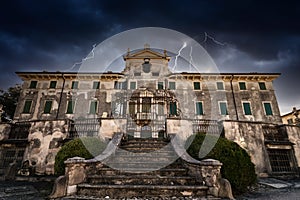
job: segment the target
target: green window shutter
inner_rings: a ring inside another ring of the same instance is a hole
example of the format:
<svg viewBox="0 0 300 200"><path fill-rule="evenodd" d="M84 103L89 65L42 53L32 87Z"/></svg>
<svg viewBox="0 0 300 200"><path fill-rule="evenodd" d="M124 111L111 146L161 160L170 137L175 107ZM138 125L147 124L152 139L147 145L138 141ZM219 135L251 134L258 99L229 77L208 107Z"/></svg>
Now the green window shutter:
<svg viewBox="0 0 300 200"><path fill-rule="evenodd" d="M100 87L100 82L99 81L95 81L94 83L93 81L93 89L99 89Z"/></svg>
<svg viewBox="0 0 300 200"><path fill-rule="evenodd" d="M176 83L174 82L169 82L169 89L174 90L176 89Z"/></svg>
<svg viewBox="0 0 300 200"><path fill-rule="evenodd" d="M203 115L203 106L202 102L196 102L196 114L199 115Z"/></svg>
<svg viewBox="0 0 300 200"><path fill-rule="evenodd" d="M259 86L260 90L266 90L266 86L264 82L259 82Z"/></svg>
<svg viewBox="0 0 300 200"><path fill-rule="evenodd" d="M45 103L44 112L45 114L49 114L51 111L52 105L52 101L46 101Z"/></svg>
<svg viewBox="0 0 300 200"><path fill-rule="evenodd" d="M220 102L220 111L221 115L228 115L227 106L228 105L224 102Z"/></svg>
<svg viewBox="0 0 300 200"><path fill-rule="evenodd" d="M177 106L176 102L170 102L170 115L177 115Z"/></svg>
<svg viewBox="0 0 300 200"><path fill-rule="evenodd" d="M200 90L201 86L200 88L200 82L194 82L194 90Z"/></svg>
<svg viewBox="0 0 300 200"><path fill-rule="evenodd" d="M32 101L30 100L26 100L24 105L23 112L24 113L30 113Z"/></svg>
<svg viewBox="0 0 300 200"><path fill-rule="evenodd" d="M136 82L130 82L130 88L131 90L135 90L136 88Z"/></svg>
<svg viewBox="0 0 300 200"><path fill-rule="evenodd" d="M96 101L91 101L90 106L89 114L96 114L97 112L97 106L98 102Z"/></svg>
<svg viewBox="0 0 300 200"><path fill-rule="evenodd" d="M72 84L71 89L78 89L78 81L72 81Z"/></svg>
<svg viewBox="0 0 300 200"><path fill-rule="evenodd" d="M244 104L243 102L244 114L247 115L252 115L250 104L250 103L245 102Z"/></svg>
<svg viewBox="0 0 300 200"><path fill-rule="evenodd" d="M224 86L223 82L217 82L217 89L220 90L224 90Z"/></svg>
<svg viewBox="0 0 300 200"><path fill-rule="evenodd" d="M57 81L51 81L50 83L50 87L48 88L56 88Z"/></svg>
<svg viewBox="0 0 300 200"><path fill-rule="evenodd" d="M158 82L158 88L159 90L163 90L164 88L164 83L162 82Z"/></svg>
<svg viewBox="0 0 300 200"><path fill-rule="evenodd" d="M29 88L34 89L32 88L36 88L37 84L37 81L31 81L30 84Z"/></svg>
<svg viewBox="0 0 300 200"><path fill-rule="evenodd" d="M240 90L246 90L246 83L244 82L239 82L239 86Z"/></svg>
<svg viewBox="0 0 300 200"><path fill-rule="evenodd" d="M266 115L273 115L272 108L270 103L264 103L264 107Z"/></svg>
<svg viewBox="0 0 300 200"><path fill-rule="evenodd" d="M68 100L67 110L67 114L73 114L74 112L75 101L71 100L69 102Z"/></svg>

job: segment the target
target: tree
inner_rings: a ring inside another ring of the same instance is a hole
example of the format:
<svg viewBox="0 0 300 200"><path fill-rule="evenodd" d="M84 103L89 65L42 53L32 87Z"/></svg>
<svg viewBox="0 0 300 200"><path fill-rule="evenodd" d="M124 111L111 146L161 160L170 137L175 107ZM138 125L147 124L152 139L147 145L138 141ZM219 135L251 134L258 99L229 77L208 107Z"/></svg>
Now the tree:
<svg viewBox="0 0 300 200"><path fill-rule="evenodd" d="M2 109L5 111L2 115L1 118L3 121L8 121L8 120L13 118L16 107L21 90L21 85L17 84L15 86L8 88L8 91L0 90L0 104L4 105Z"/></svg>

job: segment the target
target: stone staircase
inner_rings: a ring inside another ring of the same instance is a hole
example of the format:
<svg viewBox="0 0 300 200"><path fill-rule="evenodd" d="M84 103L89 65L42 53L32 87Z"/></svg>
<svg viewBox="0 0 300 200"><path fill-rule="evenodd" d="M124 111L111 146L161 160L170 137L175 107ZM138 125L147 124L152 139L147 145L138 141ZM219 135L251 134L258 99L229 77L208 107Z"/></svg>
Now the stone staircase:
<svg viewBox="0 0 300 200"><path fill-rule="evenodd" d="M159 197L159 199L173 197L205 197L207 194L208 187L203 185L203 181L196 177L189 175L188 170L183 163L185 163L176 154L170 142L159 139L133 139L125 141L123 140L114 153L105 160L101 161L104 165L86 176L85 182L77 185L77 194L70 197L66 197L63 199L91 199L108 197L117 199L126 198L142 197L144 198Z"/></svg>

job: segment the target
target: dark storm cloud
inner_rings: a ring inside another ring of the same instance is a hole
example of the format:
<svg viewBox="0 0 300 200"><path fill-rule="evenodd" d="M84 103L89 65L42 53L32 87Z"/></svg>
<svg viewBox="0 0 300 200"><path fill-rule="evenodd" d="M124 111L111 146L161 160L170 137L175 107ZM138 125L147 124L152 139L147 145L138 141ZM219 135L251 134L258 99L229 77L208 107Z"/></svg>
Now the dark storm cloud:
<svg viewBox="0 0 300 200"><path fill-rule="evenodd" d="M46 70L50 71L65 70L71 67L74 63L79 61L89 53L93 44L99 43L105 39L119 32L133 28L151 26L170 28L186 34L200 42L204 40L204 31L221 41L228 43L225 47L218 45L211 41L207 41L204 46L216 61L221 70L228 71L236 71L245 70L249 71L282 72L282 77L278 80L282 83L278 86L285 96L295 93L293 81L300 73L299 65L300 49L300 27L298 23L300 16L300 3L296 1L252 1L248 0L240 1L219 1L215 0L199 1L132 1L90 0L50 1L27 1L18 0L2 2L0 9L0 71L0 87L5 88L16 82L15 71L39 71ZM294 103L300 106L300 102Z"/></svg>

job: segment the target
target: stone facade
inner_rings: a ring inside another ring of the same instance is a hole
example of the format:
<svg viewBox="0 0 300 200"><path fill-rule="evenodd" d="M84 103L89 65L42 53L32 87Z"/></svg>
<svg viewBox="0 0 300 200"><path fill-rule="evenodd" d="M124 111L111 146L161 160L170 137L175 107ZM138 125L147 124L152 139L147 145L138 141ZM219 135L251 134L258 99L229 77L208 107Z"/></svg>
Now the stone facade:
<svg viewBox="0 0 300 200"><path fill-rule="evenodd" d="M161 53L146 47L140 51L129 52L124 56L125 66L122 72L85 73L61 72L16 72L23 81L22 90L14 117L14 122L30 122L30 127L23 161L28 160L38 174L53 174L54 157L65 140L70 137L85 136L98 136L104 139L111 138L115 133L122 132L134 138L151 137L155 138L165 137L169 134L178 134L183 139L196 132L206 132L211 129L202 129L203 124L217 121L220 126L224 125L224 133L225 137L236 142L248 151L256 165L257 174L267 174L272 171L268 159L268 151L262 128L264 124L282 125L282 121L272 82L281 74L275 73L196 73L192 72L172 73L169 67L170 58L166 52ZM285 144L279 148L291 147L299 161L298 135L298 127L287 127L288 137L295 145ZM9 125L1 124L0 129L2 139L9 129Z"/></svg>

